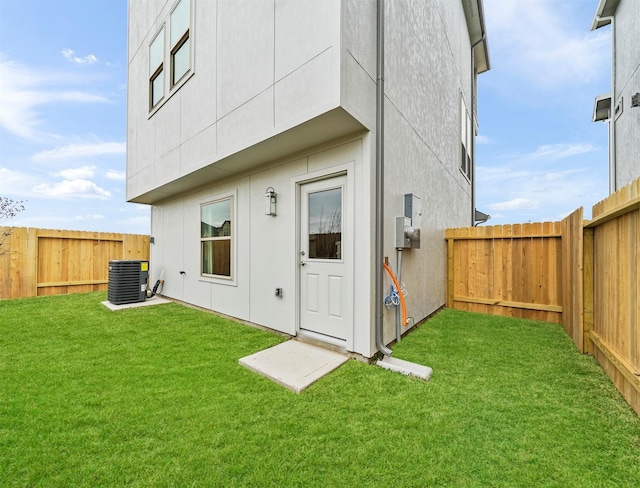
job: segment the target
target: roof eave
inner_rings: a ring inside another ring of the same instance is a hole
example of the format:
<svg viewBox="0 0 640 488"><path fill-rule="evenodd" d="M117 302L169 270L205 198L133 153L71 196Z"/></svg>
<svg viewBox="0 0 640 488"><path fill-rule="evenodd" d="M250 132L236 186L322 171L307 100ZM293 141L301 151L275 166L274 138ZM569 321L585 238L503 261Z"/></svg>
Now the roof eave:
<svg viewBox="0 0 640 488"><path fill-rule="evenodd" d="M474 54L476 65L476 70L478 74L488 71L490 67L489 53L484 18L484 12L482 0L462 0L462 3L471 44L474 48Z"/></svg>
<svg viewBox="0 0 640 488"><path fill-rule="evenodd" d="M597 29L603 26L610 24L611 20L602 18L614 16L620 0L599 0L599 2L591 26L592 31Z"/></svg>

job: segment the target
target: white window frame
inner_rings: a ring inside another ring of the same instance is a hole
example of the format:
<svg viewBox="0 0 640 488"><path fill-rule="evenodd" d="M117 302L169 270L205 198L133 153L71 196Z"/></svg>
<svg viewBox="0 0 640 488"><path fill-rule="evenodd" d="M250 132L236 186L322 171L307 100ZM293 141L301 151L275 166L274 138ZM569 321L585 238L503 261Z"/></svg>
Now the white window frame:
<svg viewBox="0 0 640 488"><path fill-rule="evenodd" d="M195 73L194 64L194 5L197 0L177 0L171 9L160 29L153 38L149 46L149 56L151 56L151 47L158 37L162 35L163 45L161 71L150 73L149 78L149 105L148 118L152 117ZM187 1L189 10L188 15L188 24L185 30L181 31L180 37L172 43L172 26L173 14L182 3ZM188 68L176 80L174 76L175 62L175 55L187 44ZM158 74L163 73L163 95L153 106L153 76Z"/></svg>
<svg viewBox="0 0 640 488"><path fill-rule="evenodd" d="M197 255L199 258L198 265L200 281L210 282L228 285L236 285L237 265L237 231L238 227L237 222L237 190L231 192L221 193L200 201L198 208L198 231L200 235L198 242L199 249ZM201 230L202 214L202 208L209 205L225 201L230 201L231 231L229 236L211 237L203 238ZM203 241L230 240L230 276L203 273Z"/></svg>
<svg viewBox="0 0 640 488"><path fill-rule="evenodd" d="M149 110L152 110L161 104L164 98L165 92L165 68L164 55L165 45L164 24L153 38L149 46ZM162 91L160 98L154 103L154 94L155 80L160 76L162 76L162 82L160 86ZM152 65L152 60L154 48L157 42L162 43L160 50L161 52L161 58L159 59L159 63Z"/></svg>
<svg viewBox="0 0 640 488"><path fill-rule="evenodd" d="M470 115L461 92L460 97L460 109L459 113L460 129L460 148L459 167L460 171L469 182L471 182L472 169L473 161L471 151L472 153L472 147L473 129Z"/></svg>
<svg viewBox="0 0 640 488"><path fill-rule="evenodd" d="M174 6L169 16L170 22L170 41L169 46L170 86L171 89L180 84L180 81L188 75L191 70L192 61L191 44L191 31L192 21L191 0L178 0ZM185 30L182 30L177 33L177 38L174 42L174 27L178 24L174 19L174 15L178 8L186 2L188 6L189 11L187 15L188 23ZM175 73L175 55L183 49L186 43L189 43L186 49L189 60L187 69L176 78Z"/></svg>

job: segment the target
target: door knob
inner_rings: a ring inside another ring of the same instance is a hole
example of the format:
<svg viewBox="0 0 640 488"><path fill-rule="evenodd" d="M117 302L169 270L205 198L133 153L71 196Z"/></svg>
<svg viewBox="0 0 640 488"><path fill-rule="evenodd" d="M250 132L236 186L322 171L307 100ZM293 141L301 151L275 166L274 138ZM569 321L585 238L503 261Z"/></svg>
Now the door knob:
<svg viewBox="0 0 640 488"><path fill-rule="evenodd" d="M306 262L305 261L301 261L300 264L302 266L306 266Z"/></svg>

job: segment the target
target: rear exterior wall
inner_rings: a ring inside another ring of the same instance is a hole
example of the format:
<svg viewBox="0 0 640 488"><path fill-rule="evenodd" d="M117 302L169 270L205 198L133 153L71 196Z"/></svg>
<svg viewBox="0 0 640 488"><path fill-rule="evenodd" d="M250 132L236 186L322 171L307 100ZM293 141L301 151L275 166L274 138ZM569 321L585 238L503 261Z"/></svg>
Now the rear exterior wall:
<svg viewBox="0 0 640 488"><path fill-rule="evenodd" d="M616 117L616 188L621 188L636 179L640 174L640 107L631 108L631 97L640 92L640 6L637 0L622 0L619 4L615 14L616 70L616 103L622 102L622 113Z"/></svg>

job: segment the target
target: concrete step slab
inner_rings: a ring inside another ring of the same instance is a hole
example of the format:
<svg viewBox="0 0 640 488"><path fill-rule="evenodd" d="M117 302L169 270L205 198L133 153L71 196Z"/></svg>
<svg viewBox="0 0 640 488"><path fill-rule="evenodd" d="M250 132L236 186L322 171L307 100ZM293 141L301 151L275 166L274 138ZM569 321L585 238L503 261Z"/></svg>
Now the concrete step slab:
<svg viewBox="0 0 640 488"><path fill-rule="evenodd" d="M299 393L321 378L337 368L349 359L345 356L332 351L307 344L294 340L290 340L238 360L240 364L255 372L260 374L293 391Z"/></svg>

